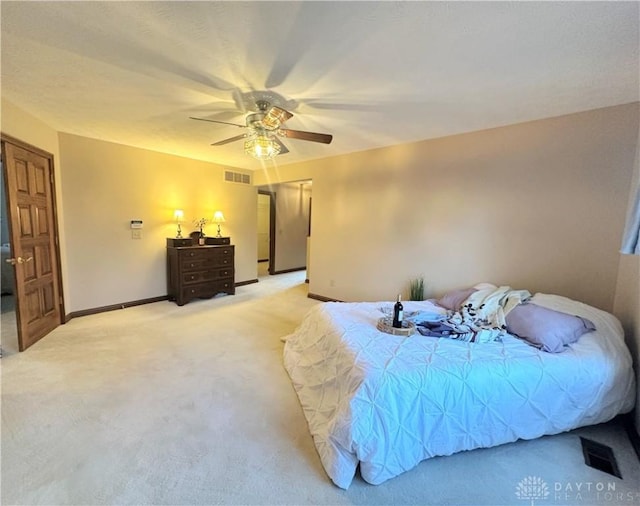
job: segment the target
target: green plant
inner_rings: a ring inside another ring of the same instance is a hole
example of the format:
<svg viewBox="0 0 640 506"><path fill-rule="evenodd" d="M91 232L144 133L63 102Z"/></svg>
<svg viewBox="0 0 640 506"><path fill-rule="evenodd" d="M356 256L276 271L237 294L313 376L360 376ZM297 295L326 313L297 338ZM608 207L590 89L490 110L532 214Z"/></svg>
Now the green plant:
<svg viewBox="0 0 640 506"><path fill-rule="evenodd" d="M420 301L424 300L424 277L418 277L410 281L410 300L415 301Z"/></svg>

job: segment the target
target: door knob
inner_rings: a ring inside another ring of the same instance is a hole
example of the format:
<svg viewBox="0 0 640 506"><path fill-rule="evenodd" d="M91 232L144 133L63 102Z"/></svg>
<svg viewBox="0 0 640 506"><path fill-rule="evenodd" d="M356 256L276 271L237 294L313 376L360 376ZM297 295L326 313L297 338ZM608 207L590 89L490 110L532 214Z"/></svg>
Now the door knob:
<svg viewBox="0 0 640 506"><path fill-rule="evenodd" d="M33 260L33 257L23 258L19 256L20 257L14 258L9 258L5 260L5 262L15 266L16 263L21 264L26 263Z"/></svg>

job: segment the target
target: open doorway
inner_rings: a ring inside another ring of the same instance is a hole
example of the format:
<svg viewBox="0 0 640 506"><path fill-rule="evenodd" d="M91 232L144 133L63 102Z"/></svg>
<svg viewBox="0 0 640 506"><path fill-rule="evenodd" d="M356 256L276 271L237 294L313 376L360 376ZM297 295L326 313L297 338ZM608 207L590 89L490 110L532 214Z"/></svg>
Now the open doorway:
<svg viewBox="0 0 640 506"><path fill-rule="evenodd" d="M257 239L258 277L274 273L275 259L275 239L276 217L276 196L275 192L259 189L258 194L257 219Z"/></svg>
<svg viewBox="0 0 640 506"><path fill-rule="evenodd" d="M14 267L7 262L12 257L11 252L8 212L6 197L4 166L3 162L0 158L0 168L2 177L0 179L0 238L1 258L0 269L1 273L0 284L0 305L2 336L2 341L0 344L0 355L3 349L10 353L18 350L16 313L15 306L15 286Z"/></svg>
<svg viewBox="0 0 640 506"><path fill-rule="evenodd" d="M266 185L258 188L258 277L266 271L271 275L303 270L307 270L310 226L311 196L311 180L289 182ZM266 263L270 266L265 268Z"/></svg>

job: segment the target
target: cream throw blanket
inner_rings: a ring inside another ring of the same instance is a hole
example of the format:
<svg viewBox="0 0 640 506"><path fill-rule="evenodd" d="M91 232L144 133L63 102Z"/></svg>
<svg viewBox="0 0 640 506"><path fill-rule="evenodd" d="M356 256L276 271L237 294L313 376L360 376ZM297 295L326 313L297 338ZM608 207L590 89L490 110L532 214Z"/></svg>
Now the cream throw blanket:
<svg viewBox="0 0 640 506"><path fill-rule="evenodd" d="M505 326L505 317L515 306L531 298L531 293L526 290L514 290L509 286L502 286L498 287L488 283L482 283L475 286L477 291L470 295L463 304L463 306L471 304L476 313L476 317L487 320L491 325L501 327Z"/></svg>
<svg viewBox="0 0 640 506"><path fill-rule="evenodd" d="M430 330L418 329L423 335L441 336L470 342L485 343L499 340L507 333L505 318L508 313L517 305L529 299L531 295L527 290L514 290L507 286L497 287L486 282L475 286L476 291L465 300L459 311L449 313L435 332L432 326ZM450 328L450 331L442 331L443 328ZM422 325L417 322L418 326Z"/></svg>

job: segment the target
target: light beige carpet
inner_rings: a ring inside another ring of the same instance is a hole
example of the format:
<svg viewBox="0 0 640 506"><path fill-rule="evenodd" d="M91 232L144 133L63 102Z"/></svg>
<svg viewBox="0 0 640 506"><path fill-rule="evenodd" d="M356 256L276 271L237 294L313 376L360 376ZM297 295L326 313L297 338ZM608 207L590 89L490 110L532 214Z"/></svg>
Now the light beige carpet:
<svg viewBox="0 0 640 506"><path fill-rule="evenodd" d="M181 307L167 301L70 320L24 353L17 353L3 318L1 490L2 504L77 504L449 504L453 505L570 504L640 504L640 465L621 426L613 423L547 438L433 459L380 486L370 486L357 477L347 492L334 486L323 471L295 393L282 364L282 336L292 331L315 301L308 299L304 271L260 278L260 283L238 288L237 295L195 301ZM578 435L584 435L613 446L624 474L621 480L584 465ZM516 495L519 483L529 476L545 482L550 494L545 500L533 501Z"/></svg>

